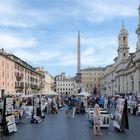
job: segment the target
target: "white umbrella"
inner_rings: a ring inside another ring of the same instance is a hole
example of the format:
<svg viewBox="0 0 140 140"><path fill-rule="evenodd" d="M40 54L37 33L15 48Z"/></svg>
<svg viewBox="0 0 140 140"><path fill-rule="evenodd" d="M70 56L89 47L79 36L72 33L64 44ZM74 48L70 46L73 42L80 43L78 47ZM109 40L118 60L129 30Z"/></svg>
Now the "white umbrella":
<svg viewBox="0 0 140 140"><path fill-rule="evenodd" d="M80 96L90 96L91 94L87 92L82 92L76 95Z"/></svg>
<svg viewBox="0 0 140 140"><path fill-rule="evenodd" d="M32 94L26 95L24 94L19 97L24 98L32 98L34 96Z"/></svg>
<svg viewBox="0 0 140 140"><path fill-rule="evenodd" d="M6 93L6 95L17 96L18 97L24 94L22 93Z"/></svg>
<svg viewBox="0 0 140 140"><path fill-rule="evenodd" d="M59 95L57 92L51 91L45 95L53 95L51 96Z"/></svg>

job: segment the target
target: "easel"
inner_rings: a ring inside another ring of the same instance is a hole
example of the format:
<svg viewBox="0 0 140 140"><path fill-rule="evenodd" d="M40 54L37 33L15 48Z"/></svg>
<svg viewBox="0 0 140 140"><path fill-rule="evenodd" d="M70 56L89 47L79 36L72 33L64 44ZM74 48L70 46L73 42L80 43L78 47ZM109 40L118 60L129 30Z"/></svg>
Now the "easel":
<svg viewBox="0 0 140 140"><path fill-rule="evenodd" d="M3 110L2 117L2 121L1 125L2 123L2 127L4 134L6 134L7 135L17 131L16 125L15 122L15 118L13 114L12 115L13 109L13 101L12 97L5 97L4 100Z"/></svg>
<svg viewBox="0 0 140 140"><path fill-rule="evenodd" d="M113 121L113 125L115 129L114 128L115 132L123 132L124 134L125 130L125 129L129 129L128 113L127 108L127 99L120 99L121 102L120 103L118 107L117 106L117 111L116 111L114 120Z"/></svg>

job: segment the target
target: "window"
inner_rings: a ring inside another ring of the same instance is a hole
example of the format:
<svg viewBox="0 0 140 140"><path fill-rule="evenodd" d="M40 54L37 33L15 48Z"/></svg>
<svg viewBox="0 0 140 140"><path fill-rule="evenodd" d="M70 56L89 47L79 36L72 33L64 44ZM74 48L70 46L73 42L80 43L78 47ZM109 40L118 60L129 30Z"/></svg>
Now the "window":
<svg viewBox="0 0 140 140"><path fill-rule="evenodd" d="M9 71L7 74L7 78L9 78Z"/></svg>
<svg viewBox="0 0 140 140"><path fill-rule="evenodd" d="M4 70L2 73L2 77L4 77Z"/></svg>
<svg viewBox="0 0 140 140"><path fill-rule="evenodd" d="M2 61L2 65L4 68L4 61Z"/></svg>
<svg viewBox="0 0 140 140"><path fill-rule="evenodd" d="M9 69L9 64L7 62L7 69Z"/></svg>

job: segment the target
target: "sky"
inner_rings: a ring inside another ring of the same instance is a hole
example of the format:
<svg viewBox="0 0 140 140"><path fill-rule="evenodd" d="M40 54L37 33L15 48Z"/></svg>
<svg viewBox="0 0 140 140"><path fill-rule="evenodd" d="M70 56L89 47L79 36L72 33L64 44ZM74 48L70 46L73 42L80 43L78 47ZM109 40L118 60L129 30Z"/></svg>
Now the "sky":
<svg viewBox="0 0 140 140"><path fill-rule="evenodd" d="M123 23L129 34L129 45L130 49L129 52L136 52L136 47L137 37L135 32L138 25L138 8L140 1L138 0L0 0L0 48L4 48L6 52L12 53L34 67L44 67L44 69L54 76L64 71L66 75L75 76L77 71L77 41L78 31L80 31L81 45L81 67L82 69L90 67L104 67L113 63L114 63L114 59L117 55L118 43L118 36Z"/></svg>

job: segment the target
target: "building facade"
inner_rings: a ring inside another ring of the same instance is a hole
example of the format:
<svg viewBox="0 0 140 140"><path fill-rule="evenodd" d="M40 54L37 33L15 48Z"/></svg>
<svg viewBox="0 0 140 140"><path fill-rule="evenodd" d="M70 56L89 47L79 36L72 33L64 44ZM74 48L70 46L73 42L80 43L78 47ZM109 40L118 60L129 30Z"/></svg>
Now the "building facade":
<svg viewBox="0 0 140 140"><path fill-rule="evenodd" d="M98 67L100 68L89 68L83 69L81 70L82 80L82 85L85 90L91 93L98 94L100 93L100 86L101 80L104 74L104 68Z"/></svg>
<svg viewBox="0 0 140 140"><path fill-rule="evenodd" d="M0 96L4 94L19 93L19 92L22 93L27 94L36 93L41 91L43 87L45 77L44 74L39 72L34 68L30 65L19 58L12 54L7 53L2 49L0 49Z"/></svg>
<svg viewBox="0 0 140 140"><path fill-rule="evenodd" d="M75 90L76 86L76 80L73 78L68 76L68 77L64 74L66 73L61 73L60 75L56 75L54 79L55 87L55 91L60 95L69 95L67 96L72 95L76 94L76 88Z"/></svg>
<svg viewBox="0 0 140 140"><path fill-rule="evenodd" d="M15 85L14 70L14 61L10 59L4 51L3 49L0 49L0 98L3 94L4 95L5 92L12 93L16 92L15 91Z"/></svg>
<svg viewBox="0 0 140 140"><path fill-rule="evenodd" d="M122 95L132 94L136 96L140 97L140 7L139 5L138 11L139 15L138 22L138 26L136 30L137 37L136 50L134 53L130 53L129 51L128 38L128 33L126 29L125 29L123 24L121 29L118 37L118 56L114 59L114 63L111 65L106 67L105 74L102 80L101 86L102 94L114 95L115 93L118 94L124 94Z"/></svg>
<svg viewBox="0 0 140 140"><path fill-rule="evenodd" d="M45 84L44 93L46 94L54 90L54 78L49 72L45 71Z"/></svg>

